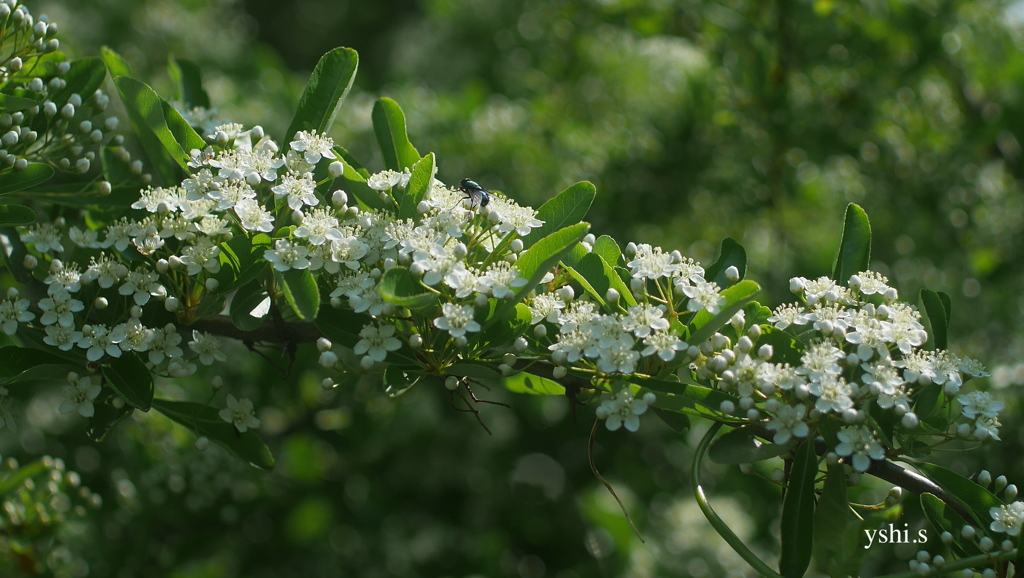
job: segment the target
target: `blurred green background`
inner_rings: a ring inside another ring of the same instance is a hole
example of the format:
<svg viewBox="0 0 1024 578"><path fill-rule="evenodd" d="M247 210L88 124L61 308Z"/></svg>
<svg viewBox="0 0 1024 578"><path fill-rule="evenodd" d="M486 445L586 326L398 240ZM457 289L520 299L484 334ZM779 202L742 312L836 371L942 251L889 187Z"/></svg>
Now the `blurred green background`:
<svg viewBox="0 0 1024 578"><path fill-rule="evenodd" d="M887 275L909 301L923 286L953 295L953 351L983 359L994 375L987 383L1006 404L1002 444L942 459L965 474L984 466L1024 484L1024 432L1016 393L1024 380L1022 358L1024 204L1020 136L1024 124L1024 5L1004 1L770 0L276 0L70 0L27 3L60 25L63 48L75 56L93 56L106 44L126 57L138 76L169 95L166 61L171 54L198 62L219 116L282 135L313 65L330 48L349 45L360 51L360 72L332 136L373 170L382 168L371 133L370 108L378 96L392 96L404 107L415 146L439 154L440 179L453 183L465 176L535 206L579 179L595 182L599 195L590 217L597 234L663 245L708 263L726 235L747 248L750 276L766 286L765 304L787 301L788 278L828 274L848 201L864 205L874 225L873 267ZM480 406L489 434L471 416L454 411L447 392L414 389L396 400L367 384L324 392L313 369L285 376L239 346L238 363L222 371L227 391L254 399L279 467L271 475L252 471L214 447L198 453L190 433L156 416L138 416L101 445L85 440L80 419L56 415L57 390L15 392L19 433L0 435L0 453L24 460L46 453L64 458L106 502L83 522L62 527L59 541L40 547L46 566L60 576L286 577L331 576L555 577L742 576L751 574L705 522L686 482L698 430L681 436L648 415L639 434L599 432L594 459L627 504L647 543L641 543L588 466L586 447L593 412L583 407L574 423L566 400L518 397L499 391L477 393L514 407ZM717 509L764 557L775 559L780 492L768 481L714 465L706 473ZM915 548L874 547L865 574L901 570ZM210 373L157 388L199 401L210 396ZM865 483L858 501L879 502L889 488ZM24 562L9 554L0 569L15 573ZM315 352L305 351L296 368L315 368ZM905 522L921 524L910 499Z"/></svg>

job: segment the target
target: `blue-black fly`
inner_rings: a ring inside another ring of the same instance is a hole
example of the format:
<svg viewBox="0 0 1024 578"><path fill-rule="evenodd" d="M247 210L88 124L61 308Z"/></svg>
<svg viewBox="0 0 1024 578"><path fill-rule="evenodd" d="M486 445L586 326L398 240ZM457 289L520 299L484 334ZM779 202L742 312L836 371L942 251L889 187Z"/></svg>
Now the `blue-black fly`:
<svg viewBox="0 0 1024 578"><path fill-rule="evenodd" d="M484 207L488 205L489 201L489 191L486 190L477 183L469 179L462 179L460 183L460 191L464 194L463 201L468 200L474 209L478 206Z"/></svg>

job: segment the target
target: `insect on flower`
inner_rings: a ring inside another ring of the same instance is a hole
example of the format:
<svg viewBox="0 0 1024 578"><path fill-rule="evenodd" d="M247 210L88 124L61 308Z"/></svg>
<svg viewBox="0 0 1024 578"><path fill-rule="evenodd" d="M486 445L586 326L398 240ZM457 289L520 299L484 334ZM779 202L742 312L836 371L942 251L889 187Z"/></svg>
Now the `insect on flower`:
<svg viewBox="0 0 1024 578"><path fill-rule="evenodd" d="M474 209L478 206L484 207L488 205L489 201L489 192L483 188L477 183L469 179L462 179L460 183L460 190L464 195L463 200L469 200L472 208Z"/></svg>

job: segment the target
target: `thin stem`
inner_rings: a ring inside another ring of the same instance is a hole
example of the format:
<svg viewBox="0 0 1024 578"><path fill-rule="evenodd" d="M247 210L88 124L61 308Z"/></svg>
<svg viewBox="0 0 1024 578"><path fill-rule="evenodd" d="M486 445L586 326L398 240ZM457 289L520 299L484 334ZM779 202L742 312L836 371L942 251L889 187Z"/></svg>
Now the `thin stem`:
<svg viewBox="0 0 1024 578"><path fill-rule="evenodd" d="M716 422L701 441L695 453L691 469L691 482L698 505L708 520L715 529L738 554L754 569L762 575L771 578L784 578L775 571L753 553L731 529L717 514L711 506L701 485L700 478L700 465L708 448L723 424Z"/></svg>

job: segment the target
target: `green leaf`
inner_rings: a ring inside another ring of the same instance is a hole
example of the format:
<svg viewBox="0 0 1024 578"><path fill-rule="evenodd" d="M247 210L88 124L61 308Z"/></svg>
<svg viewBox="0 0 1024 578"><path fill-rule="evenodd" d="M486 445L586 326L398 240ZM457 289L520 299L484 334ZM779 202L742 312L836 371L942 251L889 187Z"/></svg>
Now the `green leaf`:
<svg viewBox="0 0 1024 578"><path fill-rule="evenodd" d="M54 169L49 165L42 163L30 163L24 170L20 171L12 170L0 175L0 195L12 193L21 193L26 191L32 187L42 184L51 179L55 173Z"/></svg>
<svg viewBox="0 0 1024 578"><path fill-rule="evenodd" d="M738 242L731 238L727 237L721 242L716 259L705 271L705 279L713 281L721 287L726 287L734 283L728 280L725 273L730 266L735 266L739 273L739 279L743 279L746 271L746 254L745 250Z"/></svg>
<svg viewBox="0 0 1024 578"><path fill-rule="evenodd" d="M502 386L515 393L541 395L565 395L565 388L555 381L525 372L522 372L503 378L499 380Z"/></svg>
<svg viewBox="0 0 1024 578"><path fill-rule="evenodd" d="M843 533L836 530L847 527L852 516L847 493L847 478L842 463L828 466L827 475L822 494L814 514L814 540L828 551L837 553L843 551Z"/></svg>
<svg viewBox="0 0 1024 578"><path fill-rule="evenodd" d="M397 171L401 171L406 168L410 168L420 160L420 155L410 142L407 134L406 121L404 114L398 104L392 99L384 97L377 100L372 111L372 120L374 129L386 168Z"/></svg>
<svg viewBox="0 0 1024 578"><path fill-rule="evenodd" d="M635 298L630 290L613 269L601 256L595 253L589 253L580 259L576 266L569 268L569 272L602 307L608 307L606 296L609 288L613 288L620 294L620 302L616 304L618 309L624 310L623 301L627 307L637 305Z"/></svg>
<svg viewBox="0 0 1024 578"><path fill-rule="evenodd" d="M354 156L341 146L335 145L334 150L335 154L341 158L346 166L346 173L350 170L362 177L364 181L370 177L370 173Z"/></svg>
<svg viewBox="0 0 1024 578"><path fill-rule="evenodd" d="M255 317L250 313L269 297L263 283L258 280L254 280L242 286L237 292L232 299L229 312L233 325L242 331L251 332L262 325L266 316Z"/></svg>
<svg viewBox="0 0 1024 578"><path fill-rule="evenodd" d="M448 367L445 371L446 375L461 377L470 377L480 379L498 379L501 377L499 372L490 365L485 363L461 362Z"/></svg>
<svg viewBox="0 0 1024 578"><path fill-rule="evenodd" d="M175 143L188 155L193 150L202 150L206 147L206 143L202 138L170 103L162 100L162 106L165 122L170 131ZM187 163L180 167L188 172Z"/></svg>
<svg viewBox="0 0 1024 578"><path fill-rule="evenodd" d="M950 545L960 558L981 554L980 550L974 542L961 540L961 530L967 523L958 513L944 503L941 499L930 493L921 493L920 500L921 508L927 520L939 532L949 532L953 537L953 541Z"/></svg>
<svg viewBox="0 0 1024 578"><path fill-rule="evenodd" d="M4 94L0 94L0 111L11 112L21 111L39 105L40 103L33 99Z"/></svg>
<svg viewBox="0 0 1024 578"><path fill-rule="evenodd" d="M708 455L712 461L722 464L736 464L757 462L772 458L782 454L791 449L794 444L782 444L766 443L756 438L752 430L748 428L742 427L731 431L718 438L710 447Z"/></svg>
<svg viewBox="0 0 1024 578"><path fill-rule="evenodd" d="M408 185L405 192L399 200L399 217L405 219L412 219L417 222L421 220L423 215L417 209L419 202L426 199L430 193L436 170L434 153L429 153L414 165Z"/></svg>
<svg viewBox="0 0 1024 578"><path fill-rule="evenodd" d="M111 77L125 76L126 77L133 77L132 71L128 63L117 53L108 47L105 46L101 48L101 56L110 73Z"/></svg>
<svg viewBox="0 0 1024 578"><path fill-rule="evenodd" d="M94 415L88 419L88 424L86 430L86 435L95 442L103 441L114 428L133 413L135 409L131 404L123 403L120 408L116 408L109 402L116 396L110 392L105 395L101 393L101 397L94 401Z"/></svg>
<svg viewBox="0 0 1024 578"><path fill-rule="evenodd" d="M530 248L534 244L554 232L564 228L581 222L585 217L596 195L596 188L592 183L584 181L574 184L543 204L537 211L537 218L545 223L542 226L534 229L526 236L522 238L525 248Z"/></svg>
<svg viewBox="0 0 1024 578"><path fill-rule="evenodd" d="M943 467L928 463L914 463L916 468L946 491L958 502L975 515L975 523L986 528L991 520L989 510L994 507L1000 507L1003 503L987 489L963 476Z"/></svg>
<svg viewBox="0 0 1024 578"><path fill-rule="evenodd" d="M70 69L62 77L66 84L60 91L48 95L49 99L60 108L62 104L66 103L72 94L79 94L84 101L94 94L101 86L106 77L107 69L102 59L94 57L75 60L70 63Z"/></svg>
<svg viewBox="0 0 1024 578"><path fill-rule="evenodd" d="M629 377L629 382L642 387L642 391L639 395L649 390L656 392L655 406L664 410L689 414L712 419L719 422L739 422L741 418L722 414L719 409L723 401L729 401L734 404L738 404L738 398L724 392L698 385L640 377L634 375Z"/></svg>
<svg viewBox="0 0 1024 578"><path fill-rule="evenodd" d="M842 239L835 258L832 276L834 280L845 285L853 275L869 269L871 242L871 229L867 214L860 206L850 203L847 207Z"/></svg>
<svg viewBox="0 0 1024 578"><path fill-rule="evenodd" d="M65 359L45 350L27 347L5 346L0 349L0 385L32 380L50 378L59 378L65 376L69 370L68 363Z"/></svg>
<svg viewBox="0 0 1024 578"><path fill-rule="evenodd" d="M126 76L118 76L114 75L114 83L131 121L135 131L155 173L165 183L177 182L174 165L184 166L188 159L188 154L175 140L165 120L162 100L152 89L143 83Z"/></svg>
<svg viewBox="0 0 1024 578"><path fill-rule="evenodd" d="M520 289L512 300L504 301L495 317L485 323L492 323L499 315L504 313L501 309L511 309L535 288L539 283L542 277L556 265L568 251L572 249L586 234L590 227L589 223L579 223L555 232L542 239L522 253L516 264L522 277L528 279L527 284Z"/></svg>
<svg viewBox="0 0 1024 578"><path fill-rule="evenodd" d="M602 235L596 239L593 249L593 253L600 255L609 265L615 266L619 265L619 261L622 255L621 249L613 238L607 235Z"/></svg>
<svg viewBox="0 0 1024 578"><path fill-rule="evenodd" d="M0 227L5 227L21 225L28 225L36 222L36 216L33 210L23 205L0 205Z"/></svg>
<svg viewBox="0 0 1024 578"><path fill-rule="evenodd" d="M250 429L243 433L238 432L234 425L226 422L219 417L219 410L210 406L196 403L153 399L153 407L174 421L192 430L216 443L240 460L254 467L269 471L274 467L274 459L268 448L256 433Z"/></svg>
<svg viewBox="0 0 1024 578"><path fill-rule="evenodd" d="M928 339L922 348L945 350L948 344L947 330L949 322L946 308L938 293L927 289L921 289L919 295L919 301L925 314L922 319L928 334Z"/></svg>
<svg viewBox="0 0 1024 578"><path fill-rule="evenodd" d="M413 376L404 371L395 364L389 364L384 371L383 384L386 392L392 399L405 393L420 382L424 376L420 375Z"/></svg>
<svg viewBox="0 0 1024 578"><path fill-rule="evenodd" d="M406 267L396 266L385 272L381 277L378 289L384 300L393 304L415 310L435 307L438 301L438 295L424 287L409 271Z"/></svg>
<svg viewBox="0 0 1024 578"><path fill-rule="evenodd" d="M177 93L176 98L189 107L197 107L210 108L210 98L202 86L201 71L198 65L191 60L174 58L173 56L168 59L168 71Z"/></svg>
<svg viewBox="0 0 1024 578"><path fill-rule="evenodd" d="M521 303L517 304L514 308L501 308L501 302L491 299L488 303L488 312L482 331L474 336L474 341L482 344L486 347L504 347L509 345L517 338L526 332L530 325L532 318L529 307Z"/></svg>
<svg viewBox="0 0 1024 578"><path fill-rule="evenodd" d="M685 433L689 430L691 425L689 417L683 413L665 410L656 407L649 408L667 425L674 431L678 433Z"/></svg>
<svg viewBox="0 0 1024 578"><path fill-rule="evenodd" d="M286 301L292 308L298 317L303 320L312 320L316 317L320 304L320 295L316 280L308 269L297 270L292 269L282 273L281 277L283 281L282 288Z"/></svg>
<svg viewBox="0 0 1024 578"><path fill-rule="evenodd" d="M818 470L817 459L812 440L806 440L798 449L792 465L788 487L784 498L780 532L782 543L779 567L781 574L787 578L798 578L804 575L811 558L815 501L814 482Z"/></svg>
<svg viewBox="0 0 1024 578"><path fill-rule="evenodd" d="M0 250L0 255L6 268L19 283L26 283L33 279L31 274L24 266L24 258L27 254L27 250L25 244L21 241L19 233L11 226L0 226L0 235L7 237L10 248L10 253L4 250Z"/></svg>
<svg viewBox="0 0 1024 578"><path fill-rule="evenodd" d="M950 296L944 292L940 291L936 293L939 297L944 309L946 315L945 316L947 323L947 331L948 329L948 325L951 320L952 309L952 305Z"/></svg>
<svg viewBox="0 0 1024 578"><path fill-rule="evenodd" d="M353 168L353 166L346 162L344 169L343 177L347 185L347 192L351 194L363 209L369 208L379 210L386 210L391 208L390 203L382 200L378 191L370 188L367 183L367 177Z"/></svg>
<svg viewBox="0 0 1024 578"><path fill-rule="evenodd" d="M20 488L25 481L29 479L47 472L49 468L47 468L42 459L11 471L0 478L0 498L4 498L9 493Z"/></svg>
<svg viewBox="0 0 1024 578"><path fill-rule="evenodd" d="M333 124L347 94L352 86L358 67L358 53L350 48L339 47L327 52L318 62L300 99L296 113L291 122L283 142L290 143L297 132L315 130L321 134L327 133Z"/></svg>
<svg viewBox="0 0 1024 578"><path fill-rule="evenodd" d="M743 280L722 291L721 295L726 298L727 305L721 308L720 312L713 316L706 310L702 310L696 314L690 325L692 330L688 342L692 344L699 344L708 339L722 327L726 325L733 316L748 303L753 300L756 295L760 290L760 286L756 282L749 280Z"/></svg>
<svg viewBox="0 0 1024 578"><path fill-rule="evenodd" d="M151 373L139 356L133 352L126 352L119 358L113 358L111 362L103 368L103 373L112 388L131 405L143 411L149 411L153 403L154 385Z"/></svg>
<svg viewBox="0 0 1024 578"><path fill-rule="evenodd" d="M786 331L777 329L772 326L767 326L762 328L762 333L760 337L757 341L759 347L765 344L771 345L773 350L773 356L770 360L774 363L787 363L795 367L800 365L803 352L803 345L790 334Z"/></svg>

